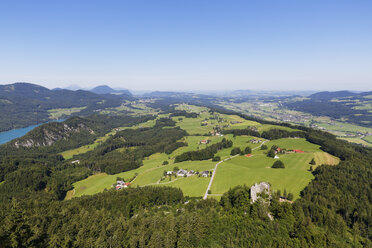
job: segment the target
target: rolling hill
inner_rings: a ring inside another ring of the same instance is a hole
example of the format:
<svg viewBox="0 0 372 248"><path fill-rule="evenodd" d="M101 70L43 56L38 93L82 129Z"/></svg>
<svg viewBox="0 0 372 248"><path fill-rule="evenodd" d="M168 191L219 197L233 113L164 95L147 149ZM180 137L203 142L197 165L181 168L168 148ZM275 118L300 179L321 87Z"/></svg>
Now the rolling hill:
<svg viewBox="0 0 372 248"><path fill-rule="evenodd" d="M328 116L334 119L340 120L362 126L368 127L372 127L372 114L371 110L372 104L372 92L355 93L347 91L338 91L336 92L321 92L310 95L307 99L295 100L284 103L285 107L291 110L299 111L311 114L315 116Z"/></svg>
<svg viewBox="0 0 372 248"><path fill-rule="evenodd" d="M117 90L110 87L106 85L100 85L90 90L90 92L92 92L96 94L111 94L124 95L129 97L132 96L132 95L129 90L124 89L120 90Z"/></svg>
<svg viewBox="0 0 372 248"><path fill-rule="evenodd" d="M45 122L51 119L50 111L57 109L61 110L75 108L82 108L74 114L85 115L91 114L97 110L112 107L120 106L123 99L127 99L129 97L125 95L118 96L109 94L103 95L96 94L88 91L80 90L75 91L59 89L61 90L50 90L44 87L38 85L27 83L13 83L15 84L0 85L0 131L4 131L27 126L39 123ZM68 115L63 115L59 118L64 118Z"/></svg>

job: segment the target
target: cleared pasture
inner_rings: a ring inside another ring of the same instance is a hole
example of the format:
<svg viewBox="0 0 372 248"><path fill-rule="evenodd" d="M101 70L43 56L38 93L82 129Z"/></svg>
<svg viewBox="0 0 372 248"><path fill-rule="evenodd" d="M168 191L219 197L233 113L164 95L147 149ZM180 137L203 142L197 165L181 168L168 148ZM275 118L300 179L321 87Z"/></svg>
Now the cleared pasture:
<svg viewBox="0 0 372 248"><path fill-rule="evenodd" d="M314 159L316 163L316 165L324 165L322 164L329 165L337 165L340 161L340 159L339 158L332 155L328 153L324 152L315 152L314 155Z"/></svg>
<svg viewBox="0 0 372 248"><path fill-rule="evenodd" d="M280 156L280 160L282 160L285 165L285 169L273 169L271 167L275 160L267 157L263 154L258 154L248 158L243 156L240 156L227 161L219 165L214 181L211 188L212 194L222 194L231 188L236 186L245 184L249 186L262 181L270 182L273 190L280 190L283 192L284 189L294 194L295 198L298 198L301 190L313 179L313 175L308 171L309 167L309 162L313 156L312 152L307 154L289 154Z"/></svg>

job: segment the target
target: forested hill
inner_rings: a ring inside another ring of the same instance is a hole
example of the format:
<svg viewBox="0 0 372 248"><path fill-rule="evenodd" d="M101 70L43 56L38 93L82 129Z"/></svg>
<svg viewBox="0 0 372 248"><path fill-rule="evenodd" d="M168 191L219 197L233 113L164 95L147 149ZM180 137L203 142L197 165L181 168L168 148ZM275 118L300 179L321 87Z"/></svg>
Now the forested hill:
<svg viewBox="0 0 372 248"><path fill-rule="evenodd" d="M372 114L370 111L370 107L372 103L372 92L354 93L347 91L339 91L335 92L321 92L310 95L308 99L292 101L285 103L284 106L292 110L294 110L309 113L316 116L328 116L337 119L341 119L347 122L369 127L372 127Z"/></svg>
<svg viewBox="0 0 372 248"><path fill-rule="evenodd" d="M25 149L27 150L37 148L49 153L77 147L91 143L98 137L102 136L111 130L112 128L120 126L129 126L155 118L151 116L134 117L126 115L112 116L95 114L88 117L73 117L63 122L52 122L38 126L25 135L10 142L2 146L2 149L13 150L13 151Z"/></svg>
<svg viewBox="0 0 372 248"><path fill-rule="evenodd" d="M113 89L110 87L106 85L101 85L89 90L92 92L98 94L113 94L124 95L129 97L133 96L132 95L129 90L124 89L122 90L117 90Z"/></svg>
<svg viewBox="0 0 372 248"><path fill-rule="evenodd" d="M334 92L324 91L322 92L315 93L309 96L309 98L316 100L329 100L333 98L351 97L359 94L348 91L336 91Z"/></svg>
<svg viewBox="0 0 372 248"><path fill-rule="evenodd" d="M16 139L12 141L9 145L19 148L23 147L27 148L45 146L49 146L61 140L67 140L79 136L79 138L83 138L80 136L94 137L95 135L94 126L92 121L78 117L74 117L62 123L57 122L53 122L37 127L24 136Z"/></svg>
<svg viewBox="0 0 372 248"><path fill-rule="evenodd" d="M184 197L181 189L155 186L135 187L120 191L110 190L91 196L84 196L66 201L61 201L74 183L97 171L115 174L144 166L142 162L152 154L163 153L170 154L178 148L187 145L179 140L188 135L170 119L158 118L152 127L143 127L118 131L94 149L75 158L81 160L77 164L63 158L56 152L42 153L40 147L35 149L20 149L5 153L3 147L0 148L0 229L0 247L184 247L371 247L372 199L371 179L372 175L372 150L336 139L333 135L321 131L299 126L294 127L301 130L292 132L279 129L274 129L261 133L261 136L272 140L288 137L304 137L308 142L319 145L322 150L342 159L338 165L320 165L312 172L315 178L301 193L301 198L292 203L286 202L280 203L280 193L273 193L269 204L264 199L251 204L250 186L237 186L224 193L219 201L212 199L203 200ZM109 125L122 127L124 121L127 125L146 122L145 117L110 117L94 116L86 122L93 121L107 129ZM237 136L254 134L251 129L231 130ZM72 118L71 122L80 122L79 118ZM291 127L288 123L281 127Z"/></svg>
<svg viewBox="0 0 372 248"><path fill-rule="evenodd" d="M80 108L76 111L81 115L85 115L93 113L95 110L118 106L123 102L121 101L129 96L123 95L120 96L107 94L103 95L96 94L88 91L78 90L79 91L63 90L50 90L44 87L38 85L27 83L13 83L15 84L4 85L0 85L0 131L4 131L36 124L48 121L50 118L50 110L55 109Z"/></svg>

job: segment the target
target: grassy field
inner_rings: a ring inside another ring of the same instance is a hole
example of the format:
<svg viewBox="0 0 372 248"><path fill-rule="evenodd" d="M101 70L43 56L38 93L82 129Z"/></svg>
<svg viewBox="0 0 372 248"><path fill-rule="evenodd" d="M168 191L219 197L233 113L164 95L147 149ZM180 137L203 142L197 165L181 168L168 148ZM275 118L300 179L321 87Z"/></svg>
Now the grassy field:
<svg viewBox="0 0 372 248"><path fill-rule="evenodd" d="M109 189L112 188L112 184L116 182L116 177L121 177L127 181L132 178L137 174L138 174L137 178L133 181L132 187L138 186L153 185L161 186L165 185L169 186L184 185L186 190L189 192L201 192L207 188L203 188L205 183L205 178L199 178L195 176L183 179L185 182L177 180L173 177L173 181L171 182L167 179L163 181L160 181L164 171L172 170L176 166L183 169L200 171L213 169L215 162L209 161L189 161L173 164L172 160L169 165L162 165L163 161L168 160L168 155L164 154L155 154L144 160L144 165L134 170L113 175L109 175L105 173L100 173L89 177L73 184L74 190L69 193L69 196L76 197L83 195L89 195L101 192L105 189ZM191 180L193 181L193 187L200 188L200 190L195 189L191 190L187 182ZM195 180L190 178L197 178L202 180ZM184 187L181 187L183 191ZM197 183L200 182L200 185Z"/></svg>
<svg viewBox="0 0 372 248"><path fill-rule="evenodd" d="M351 143L353 143L365 145L371 147L372 147L372 143L370 143L363 139L359 138L349 138L339 137L339 139L345 140Z"/></svg>
<svg viewBox="0 0 372 248"><path fill-rule="evenodd" d="M316 166L325 164L326 165L337 165L340 161L340 159L332 155L325 152L316 152L314 153L314 157L316 164Z"/></svg>
<svg viewBox="0 0 372 248"><path fill-rule="evenodd" d="M183 193L187 196L196 197L204 195L205 192L208 186L210 179L210 177L205 178L196 176L193 176L185 178L181 178L178 180L170 182L172 183L163 184L159 184L159 186L169 186L178 188L182 189Z"/></svg>
<svg viewBox="0 0 372 248"><path fill-rule="evenodd" d="M289 154L280 156L280 160L282 160L285 165L286 169L274 169L270 168L276 159L266 157L264 154L257 154L249 158L242 156L234 158L223 163L219 166L213 183L211 189L212 194L222 194L232 187L245 184L249 186L262 181L270 182L273 190L280 190L283 192L284 189L294 194L295 198L298 198L301 190L313 179L313 175L308 171L309 167L309 161L313 158L313 154L310 153L306 154Z"/></svg>
<svg viewBox="0 0 372 248"><path fill-rule="evenodd" d="M144 172L140 174L136 180L135 179L134 185L144 186L145 185L151 185L159 183L168 183L168 186L169 185L173 184L168 182L170 181L167 179L163 181L159 181L162 177L163 176L163 172L166 171L172 170L176 166L181 169L199 171L210 170L214 168L215 162L209 161L187 161L179 163L166 165L167 166L160 166ZM173 180L178 179L173 177ZM195 187L199 187L196 184ZM191 177L195 177L197 176L193 176ZM204 190L205 192L205 187Z"/></svg>
<svg viewBox="0 0 372 248"><path fill-rule="evenodd" d="M211 188L212 194L222 194L232 187L238 185L245 184L249 186L260 181L266 181L271 183L274 190L286 190L293 193L298 198L299 192L308 184L313 177L309 171L311 158L315 158L317 165L324 164L337 164L339 159L321 151L319 146L308 142L304 139L299 139L287 138L285 139L280 139L267 142L269 149L273 144L286 149L299 149L305 151L305 153L299 154L280 154L278 155L285 165L286 169L274 169L270 168L276 159L266 157L266 151L258 149L253 151L253 156L249 158L241 156L225 162L218 167L215 179ZM237 137L241 144L244 144L243 137Z"/></svg>
<svg viewBox="0 0 372 248"><path fill-rule="evenodd" d="M324 128L328 131L334 131L349 132L353 133L360 132L368 132L372 133L372 128L364 127L348 123L341 122L335 121L332 122L328 121L327 123L321 122L319 122L315 123L319 126Z"/></svg>
<svg viewBox="0 0 372 248"><path fill-rule="evenodd" d="M261 124L257 122L243 119L239 116L235 115L230 115L222 114L221 117L227 121L230 126L230 127L226 129L244 129L250 126L261 126ZM237 122L239 123L234 123Z"/></svg>
<svg viewBox="0 0 372 248"><path fill-rule="evenodd" d="M261 145L259 144L253 144L249 142L252 139L256 137L248 136L236 136L234 139L233 135L229 134L231 135L226 135L225 138L226 138L233 141L233 147L239 147L243 150L248 146L252 148L253 149ZM230 156L230 151L231 153L232 148L228 148L230 149L224 149L215 154L221 157L221 159L224 159Z"/></svg>
<svg viewBox="0 0 372 248"><path fill-rule="evenodd" d="M265 141L268 147L276 145L284 149L299 149L305 152L300 154L278 154L286 167L285 169L271 169L275 159L266 157L267 150L254 149L252 157L238 156L219 165L211 190L214 197L218 197L232 187L243 184L250 186L257 182L264 181L270 182L274 190L286 190L298 197L301 190L309 183L313 176L309 170L310 166L309 162L314 158L317 165L326 164L337 164L340 160L320 150L318 145L312 144L301 138L288 138L269 141ZM212 170L217 162L207 161L187 161L174 164L174 157L184 152L205 148L208 145L200 145L200 140L209 139L211 145L225 138L233 141L233 147L239 147L243 149L248 146L253 149L258 147L262 144L253 144L248 141L255 137L247 136L237 136L227 135L223 137L211 136L198 136L192 135L183 138L182 141L187 142L188 146L179 148L171 154L158 153L144 159L142 167L114 175L108 175L104 173L96 174L74 184L74 190L69 192L67 198L93 194L101 192L105 189L110 189L115 182L117 177L123 177L126 182L137 175L132 183L132 187L151 185L160 186L171 186L181 188L186 196L203 196L208 185L210 178L205 178L194 176L183 178L174 177L162 179L164 171L172 170L176 166L181 169L199 171ZM179 117L174 117L177 125L186 130L189 134L208 133L214 125L218 124L217 120L209 119L211 115L205 108L187 105L180 105L179 108L188 111L197 111L202 117L194 118L185 118L181 121L177 121ZM224 123L231 123L231 121L239 121L235 124L240 128L254 125L258 127L260 131L278 128L293 130L285 127L270 125L262 125L258 123L243 120L238 116L231 116L219 115L224 119ZM229 157L231 148L221 150L217 154L223 159ZM156 121L150 121L131 128L137 128L141 126L153 126ZM207 118L208 126L201 126L201 122ZM78 151L70 151L70 154L63 154L70 157ZM163 161L168 161L169 165L162 165Z"/></svg>
<svg viewBox="0 0 372 248"><path fill-rule="evenodd" d="M180 121L177 119L181 117L173 117L172 119L177 122L176 126L178 126L182 129L187 131L190 135L201 134L201 135L208 134L212 131L217 122L212 120L207 120L208 125L204 126L200 126L205 118L201 117L193 118L188 118L182 117L184 118Z"/></svg>
<svg viewBox="0 0 372 248"><path fill-rule="evenodd" d="M97 138L94 142L93 144L86 145L73 149L65 151L61 153L60 153L66 160L69 159L73 158L74 155L82 154L95 149L99 144L105 142L109 137L115 133L115 131L111 131L111 132L102 137Z"/></svg>
<svg viewBox="0 0 372 248"><path fill-rule="evenodd" d="M85 145L78 148L73 149L65 151L61 153L60 153L64 158L65 159L69 159L73 158L74 155L82 154L95 149L99 144L105 142L110 136L115 134L116 132L117 131L113 130L112 131L106 134L105 136L97 138L93 144ZM147 127L153 127L155 124L156 120L149 120L149 121L135 125L131 127L120 127L121 130L133 128L133 129Z"/></svg>
<svg viewBox="0 0 372 248"><path fill-rule="evenodd" d="M187 136L183 139L179 141L187 142L188 146L182 147L179 148L170 155L172 158L185 152L190 151L196 151L197 149L201 149L205 148L209 145L214 144L220 142L223 138L224 137L210 136ZM202 140L209 140L210 142L208 145L204 144L200 144L201 139Z"/></svg>
<svg viewBox="0 0 372 248"><path fill-rule="evenodd" d="M76 113L81 111L82 110L86 108L87 107L77 107L75 108L66 108L52 109L48 110L49 116L52 119L59 119L64 115L71 115L72 113Z"/></svg>
<svg viewBox="0 0 372 248"><path fill-rule="evenodd" d="M263 124L257 127L259 132L262 133L260 132L266 131L272 129L279 129L289 131L300 131L297 129L293 129L288 127L273 125L267 124Z"/></svg>
<svg viewBox="0 0 372 248"><path fill-rule="evenodd" d="M296 149L301 150L305 152L314 152L319 151L319 145L316 145L311 143L307 141L303 138L282 138L284 139L279 139L271 141L266 144L269 148L273 145L275 145L283 149L292 150Z"/></svg>
<svg viewBox="0 0 372 248"><path fill-rule="evenodd" d="M372 144L372 135L370 135L365 137L362 139Z"/></svg>
<svg viewBox="0 0 372 248"><path fill-rule="evenodd" d="M209 110L207 107L196 106L194 105L182 104L178 104L175 109L177 110L181 110L186 111L190 113L192 112L200 114L210 111Z"/></svg>
<svg viewBox="0 0 372 248"><path fill-rule="evenodd" d="M312 175L308 170L310 166L309 162L314 157L318 165L323 164L337 164L339 159L320 151L318 146L312 144L303 139L281 139L268 142L268 144L276 144L283 148L292 149L301 149L307 152L303 154L296 154L280 155L280 159L285 163L287 169L279 170L269 168L275 160L271 158L266 157L265 152L259 149L253 151L253 155L250 159L243 156L235 158L220 165L217 171L215 180L212 186L212 194L221 194L227 191L231 187L241 184L245 184L250 185L263 180L269 181L273 185L274 189L284 189L297 195L308 183L312 179ZM126 181L138 174L132 185L133 187L150 185L161 186L172 186L181 188L187 196L201 196L204 194L210 178L200 178L196 176L185 178L178 178L172 177L171 181L167 178L161 182L164 171L172 170L176 166L181 169L200 171L213 169L216 162L208 161L187 161L174 164L173 159L175 156L186 151L196 150L199 145L199 140L207 137L195 136L190 136L185 139L190 146L179 148L170 155L162 154L155 154L144 160L144 165L134 170L113 175L108 175L104 173L96 174L74 184L74 192L69 192L69 197L77 197L86 194L94 194L111 188L117 177L123 177ZM260 145L247 142L253 137L247 136L239 136L234 138L230 135L225 137L234 141L234 147L238 146L243 149L247 146L254 148ZM217 155L223 158L229 157L231 147L220 151ZM222 139L222 137L208 137L212 139L211 143L215 143ZM169 165L161 165L164 160L169 161ZM284 176L288 171L289 175Z"/></svg>
<svg viewBox="0 0 372 248"><path fill-rule="evenodd" d="M84 194L88 195L101 192L105 189L110 189L115 182L117 177L123 177L126 181L138 174L138 176L133 183L133 186L141 186L151 184L156 184L161 179L164 170L172 170L176 166L183 169L200 171L213 169L215 162L209 161L200 161L190 162L190 161L174 164L173 163L173 158L182 153L188 151L197 150L198 145L202 149L207 145L199 145L200 140L207 138L208 137L197 136L187 136L184 141L188 143L188 147L181 147L169 155L163 153L161 154L155 154L147 158L143 161L144 165L134 170L113 175L108 175L104 173L97 174L75 183L74 186L75 191L69 193L73 197L77 197ZM219 142L223 137L216 137L208 136L211 140L211 144ZM185 183L180 182L169 183L165 185L179 184L184 185ZM166 159L170 164L165 166L161 165ZM188 182L189 178L185 181Z"/></svg>

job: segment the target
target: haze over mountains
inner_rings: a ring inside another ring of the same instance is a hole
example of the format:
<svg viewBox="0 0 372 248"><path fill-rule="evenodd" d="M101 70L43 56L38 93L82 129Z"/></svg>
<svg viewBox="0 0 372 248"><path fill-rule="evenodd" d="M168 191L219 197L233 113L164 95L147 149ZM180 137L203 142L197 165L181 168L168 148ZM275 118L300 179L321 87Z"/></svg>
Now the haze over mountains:
<svg viewBox="0 0 372 248"><path fill-rule="evenodd" d="M89 90L70 90L57 88L53 90L34 84L26 83L15 83L7 85L0 85L0 131L23 127L34 124L45 122L51 119L51 111L58 109L79 108L68 114L63 114L58 117L62 118L72 115L80 115L82 116L106 109L120 106L124 100L131 100L135 99L131 92L125 89L118 90L105 85L101 85ZM307 93L305 92L259 92L247 90L243 91L235 91L227 92L221 96L206 93L200 94L189 92L178 92L156 91L135 96L138 98L154 98L159 100L163 99L173 103L179 103L186 102L198 104L215 104L222 98L234 100L246 97L263 98L267 99L271 98L280 101L281 97L287 97L287 99L293 99L284 104L287 108L305 112L315 115L323 115L338 118L343 118L357 124L365 126L370 126L372 122L372 115L368 107L371 101L372 92L356 93L348 91L326 92L320 92L307 95L305 99L296 100L295 96Z"/></svg>
<svg viewBox="0 0 372 248"><path fill-rule="evenodd" d="M48 247L73 240L77 247L88 247L86 242L93 237L92 246L103 247L111 240L112 234L100 230L95 234L92 230L98 219L100 229L107 230L114 224L120 235L116 247L127 247L127 239L135 239L129 247L136 247L139 230L149 236L154 245L145 244L140 247L158 247L159 241L152 238L167 234L158 228L159 219L174 232L174 243L163 247L189 247L188 232L193 237L200 237L200 241L194 241L195 247L244 247L257 241L257 247L277 247L287 243L289 247L325 247L328 241L330 247L370 247L370 221L371 205L368 195L371 190L370 179L371 149L364 145L351 144L331 134L308 125L293 125L292 120L265 118L264 113L280 113L286 118L291 115L308 116L305 111L341 119L342 126L348 121L368 126L371 108L372 92L356 93L345 91L316 93L306 96L267 93L260 95L247 90L247 95L234 95L219 96L186 92L157 91L133 97L127 90L115 90L107 86L99 86L89 91L83 90L49 89L34 84L16 83L0 87L0 116L3 129L56 119L67 119L60 122L52 122L36 127L25 135L0 146L0 226L5 226L5 232L0 232L0 242L7 242L4 247L11 247L12 235L24 237L19 243L28 244L28 240L35 240L30 247ZM252 196L252 188L243 185L255 185L261 181L267 182L270 189L258 198ZM357 224L360 246L351 245L349 235ZM358 138L372 138L368 127L360 136L362 126L356 126ZM227 245L224 238L216 243L216 237L235 237L236 243ZM316 118L308 117L309 125L315 125ZM188 237L182 246L177 245L184 237ZM200 235L198 227L207 226ZM29 229L23 236L18 230ZM359 220L352 213L360 213ZM270 243L273 236L278 243ZM75 235L83 230L84 236ZM179 196L175 199L170 190ZM262 111L254 113L260 106ZM244 239L252 240L241 244ZM274 166L280 161L281 167ZM140 200L140 205L132 205ZM188 226L191 219L195 223ZM147 190L148 196L141 193ZM142 222L145 215L148 221Z"/></svg>

